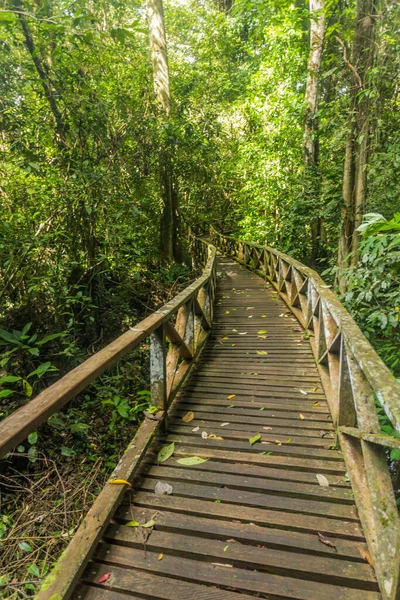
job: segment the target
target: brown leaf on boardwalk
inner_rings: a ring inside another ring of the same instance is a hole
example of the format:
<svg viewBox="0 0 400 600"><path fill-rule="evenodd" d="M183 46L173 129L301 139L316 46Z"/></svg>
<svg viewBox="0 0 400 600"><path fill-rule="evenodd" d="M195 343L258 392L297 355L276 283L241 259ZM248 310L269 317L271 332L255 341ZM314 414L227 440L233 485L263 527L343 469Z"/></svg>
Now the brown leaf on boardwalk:
<svg viewBox="0 0 400 600"><path fill-rule="evenodd" d="M188 423L192 421L195 417L194 413L191 411L187 413L182 417L182 421L186 423Z"/></svg>
<svg viewBox="0 0 400 600"><path fill-rule="evenodd" d="M278 440L275 440L275 443L278 445L282 445L282 442Z"/></svg>
<svg viewBox="0 0 400 600"><path fill-rule="evenodd" d="M327 546L331 547L335 553L337 553L337 549L335 545L327 538L320 533L318 531L317 533L319 541Z"/></svg>
<svg viewBox="0 0 400 600"><path fill-rule="evenodd" d="M357 546L357 548L359 551L362 558L372 567L373 567L373 565L371 557L369 553L365 548L361 546Z"/></svg>
<svg viewBox="0 0 400 600"><path fill-rule="evenodd" d="M305 420L305 419L304 415L300 413L299 416L301 420Z"/></svg>

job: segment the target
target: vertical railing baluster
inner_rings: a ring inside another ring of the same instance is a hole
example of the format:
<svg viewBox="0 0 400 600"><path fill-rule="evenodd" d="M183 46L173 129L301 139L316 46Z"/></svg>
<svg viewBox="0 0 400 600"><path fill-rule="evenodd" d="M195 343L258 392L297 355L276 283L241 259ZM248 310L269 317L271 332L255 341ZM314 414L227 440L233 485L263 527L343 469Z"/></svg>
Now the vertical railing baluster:
<svg viewBox="0 0 400 600"><path fill-rule="evenodd" d="M151 398L152 404L165 411L168 407L167 388L166 357L166 339L164 326L162 325L153 332L150 337L150 372Z"/></svg>

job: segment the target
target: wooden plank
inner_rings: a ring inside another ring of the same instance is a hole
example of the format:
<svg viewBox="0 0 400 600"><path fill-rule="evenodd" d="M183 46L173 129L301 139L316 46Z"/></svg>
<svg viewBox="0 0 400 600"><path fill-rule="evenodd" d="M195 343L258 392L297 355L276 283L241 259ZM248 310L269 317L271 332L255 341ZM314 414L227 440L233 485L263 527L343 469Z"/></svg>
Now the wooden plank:
<svg viewBox="0 0 400 600"><path fill-rule="evenodd" d="M317 531L327 536L338 537L353 540L364 541L364 536L358 523L354 521L347 521L319 516L307 515L270 509L263 509L233 504L226 502L216 503L212 501L189 497L185 498L180 498L174 495L162 496L153 493L140 491L135 495L134 504L139 507L152 507L157 510L158 508L196 516L228 519L248 523L254 523L259 525L298 532L312 533L317 535Z"/></svg>
<svg viewBox="0 0 400 600"><path fill-rule="evenodd" d="M245 523L220 519L216 519L158 509L156 517L156 530L163 531L189 533L201 536L208 536L225 541L229 539L234 539L240 543L304 553L313 556L327 556L331 558L335 554L330 546L323 545L315 534L301 533L269 527L264 527L251 523ZM366 544L359 541L351 541L335 537L333 541L337 549L336 557L359 562L365 562L361 555L367 550ZM118 510L116 516L117 521L123 523L129 522L134 518L141 523L147 523L154 515L154 509L123 505Z"/></svg>
<svg viewBox="0 0 400 600"><path fill-rule="evenodd" d="M228 417L231 422L245 423L254 425L255 434L260 428L267 426L284 426L285 424L289 427L314 430L318 432L322 430L331 431L334 429L332 424L330 422L316 421L305 419L303 421L299 415L298 418L290 419L283 413L274 413L269 416L261 415L264 411L259 416L255 417L240 414L240 415L233 414L233 410L225 415L224 420ZM201 412L201 419L214 421L218 415L224 416L224 413L212 412ZM184 411L177 407L171 415L176 417L183 416Z"/></svg>
<svg viewBox="0 0 400 600"><path fill-rule="evenodd" d="M237 474L246 477L251 477L275 480L283 482L287 481L307 483L319 487L315 472L307 472L291 470L286 468L271 467L246 463L230 462L215 459L193 466L190 470L204 470L212 472ZM343 488L350 490L350 485L348 481L345 477L333 474L325 473L327 479L331 486ZM182 465L172 459L173 462L160 463L159 467L166 468L171 466L182 469ZM148 464L157 464L156 454L149 453L148 460Z"/></svg>
<svg viewBox="0 0 400 600"><path fill-rule="evenodd" d="M257 400L247 396L244 397L239 394L235 394L235 407L257 409L257 410L268 408L279 410L302 410L308 412L330 414L326 401L321 400L314 400L286 398L277 400L266 397L261 400ZM220 396L206 395L196 392L190 393L188 389L183 399L186 404L191 403L196 404L201 400L201 405L227 406L227 398L226 394L222 399Z"/></svg>
<svg viewBox="0 0 400 600"><path fill-rule="evenodd" d="M275 574L309 580L320 581L337 585L356 585L363 589L371 589L376 590L376 581L371 567L367 564L343 560L337 560L331 553L331 557L302 554L280 549L244 545L237 541L231 542L216 540L211 537L195 537L178 533L158 531L157 524L146 542L146 550L160 553L171 553L195 560L206 560L210 562L227 562L236 567L264 570L272 570ZM132 547L143 549L143 536L140 529L127 527L122 525L110 525L104 535L106 541Z"/></svg>
<svg viewBox="0 0 400 600"><path fill-rule="evenodd" d="M263 440L272 443L280 442L284 444L290 443L293 446L317 447L328 449L332 444L333 436L326 438L295 435L291 437L287 430L282 428L284 430L261 431ZM244 425L240 424L238 431L229 424L221 428L226 423L218 422L208 422L206 433L223 436L224 439L239 440L248 440L254 433L254 428L249 425L247 431ZM177 418L170 421L169 431L171 434L182 435L188 435L192 437L198 438L203 432L206 429L201 421L195 419L190 423L186 424ZM195 433L192 428L196 429L198 425L200 427Z"/></svg>
<svg viewBox="0 0 400 600"><path fill-rule="evenodd" d="M73 590L84 570L95 548L125 493L126 486L108 484L103 489L88 512L71 541L54 568L46 578L37 596L37 600L53 600L57 597L67 600L72 597ZM119 479L131 481L135 475L141 461L160 426L161 422L146 419L140 427L128 448L115 469L110 479Z"/></svg>
<svg viewBox="0 0 400 600"><path fill-rule="evenodd" d="M111 575L105 584L96 584L102 589L121 592L131 592L139 594L148 598L155 598L158 600L188 600L188 598L192 598L196 600L209 600L210 596L216 600L254 600L254 596L219 589L218 587L201 585L174 578L164 577L153 572L151 573L134 569L124 569L113 565ZM96 582L110 570L109 566L104 564L92 563L84 574L83 581L87 583L92 582Z"/></svg>
<svg viewBox="0 0 400 600"><path fill-rule="evenodd" d="M220 471L214 472L198 469L188 469L178 463L173 467L169 466L164 466L161 462L160 466L152 466L146 473L146 477L162 480L166 478L170 480L182 481L206 484L212 486L226 486L232 489L242 489L252 491L265 492L286 496L291 496L297 498L308 498L320 501L324 501L332 503L337 502L343 504L354 506L354 499L350 491L342 488L337 489L330 487L322 487L317 485L289 482L243 475L244 474L235 475L223 472L223 464ZM315 476L315 484L318 480Z"/></svg>
<svg viewBox="0 0 400 600"><path fill-rule="evenodd" d="M198 436L197 437L186 435L176 435L171 433L167 436L166 441L187 445L193 447L212 448L216 448L238 452L246 452L255 453L268 452L285 455L294 456L305 457L313 459L332 461L343 461L340 451L321 448L302 447L298 445L294 445L290 442L281 444L272 443L265 440L261 431L261 440L251 446L248 439L246 441L238 440L231 440L224 438L220 440L213 438L204 439ZM224 432L218 432L219 435Z"/></svg>
<svg viewBox="0 0 400 600"><path fill-rule="evenodd" d="M184 497L203 499L214 502L218 501L222 503L238 504L242 506L251 506L276 510L331 517L352 521L358 521L358 516L355 507L336 503L330 503L290 496L281 496L258 492L234 489L223 487L200 485L190 480L183 482L172 478L164 477L163 481L172 485L175 494ZM147 478L138 484L141 490L148 492L154 491L156 483L155 479Z"/></svg>
<svg viewBox="0 0 400 600"><path fill-rule="evenodd" d="M180 579L183 571L193 587L195 582L200 589L190 588L190 595L182 598L186 600L190 597L196 600L208 600L215 597L225 600L231 600L231 594L235 594L235 600L254 599L254 593L263 595L260 597L299 600L308 600L312 597L320 597L326 600L378 600L380 595L373 591L360 590L303 580L250 570L235 568L226 560L221 563L199 562L180 556L164 555L162 560L158 561L158 553L128 548L111 544L104 544L99 552L99 560L109 560L111 564L120 563L125 564L132 574L132 582L138 573L145 572L149 578L154 577L158 592L159 579L163 578L167 581L180 583ZM167 596L168 600L173 600L182 596ZM163 590L160 595L156 597L164 599ZM104 571L96 571L96 577ZM131 590L137 589L134 582ZM145 588L145 593L149 594L149 588ZM214 596L214 590L218 590L218 595ZM117 578L122 574L118 569ZM238 592L232 592L233 586ZM177 594L181 593L178 586Z"/></svg>

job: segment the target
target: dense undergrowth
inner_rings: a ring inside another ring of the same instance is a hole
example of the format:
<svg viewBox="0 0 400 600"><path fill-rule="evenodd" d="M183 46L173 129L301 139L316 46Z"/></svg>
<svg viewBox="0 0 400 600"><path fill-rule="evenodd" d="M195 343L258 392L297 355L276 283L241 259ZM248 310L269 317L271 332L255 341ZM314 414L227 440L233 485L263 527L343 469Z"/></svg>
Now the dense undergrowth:
<svg viewBox="0 0 400 600"><path fill-rule="evenodd" d="M0 463L1 505L0 528L1 560L0 571L0 597L14 599L27 597L34 593L41 581L73 535L80 522L117 463L151 404L148 368L149 346L141 344L58 413L52 415L38 431L33 433ZM99 307L87 290L78 296L75 287L70 293L73 308L81 315L75 320L75 327L46 335L37 333L41 324L42 333L49 324L36 317L34 331L32 322L28 322L22 331L0 329L0 337L3 348L3 376L0 380L4 391L2 402L2 419L17 409L67 371L174 296L193 279L193 275L187 267L177 265L167 268L154 265L146 272L142 272L140 279L125 274L123 283L116 283L116 273L103 279L99 287L104 290L103 301ZM9 312L8 323L13 320ZM65 318L71 318L71 310Z"/></svg>

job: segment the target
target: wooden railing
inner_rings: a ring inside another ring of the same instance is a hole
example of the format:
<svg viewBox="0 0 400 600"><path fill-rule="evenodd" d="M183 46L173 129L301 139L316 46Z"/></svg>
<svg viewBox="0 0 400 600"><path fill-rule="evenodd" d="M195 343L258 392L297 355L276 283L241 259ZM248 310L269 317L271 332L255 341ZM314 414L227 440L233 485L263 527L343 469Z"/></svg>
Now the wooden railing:
<svg viewBox="0 0 400 600"><path fill-rule="evenodd" d="M74 398L105 371L114 365L147 338L150 338L150 371L152 404L165 411L171 403L208 335L212 322L216 275L216 251L212 246L201 240L191 237L191 244L193 259L197 267L203 268L203 274L172 300L84 362L12 414L0 423L0 458L2 458L42 424L53 414Z"/></svg>
<svg viewBox="0 0 400 600"><path fill-rule="evenodd" d="M69 401L75 397L100 375L145 340L150 338L150 368L151 402L160 409L156 417L146 419L139 428L112 475L110 481L128 482L132 481L155 435L166 427L167 411L207 339L212 324L217 265L216 250L212 245L189 234L189 239L194 266L203 271L202 275L172 300L76 368L0 423L0 457L5 455ZM106 485L87 514L70 543L43 584L37 598L41 600L59 599L66 600L72 597L74 588L115 511L126 491L126 485L122 483L117 485Z"/></svg>
<svg viewBox="0 0 400 600"><path fill-rule="evenodd" d="M400 437L382 435L376 409L376 399L380 403L396 431L400 433L400 385L376 353L335 294L316 272L277 250L243 241L211 230L211 240L220 250L260 274L271 283L301 324L310 340L335 425L353 489L356 503L383 598L387 600L398 600L400 596L400 521L386 455L385 448L400 448Z"/></svg>

